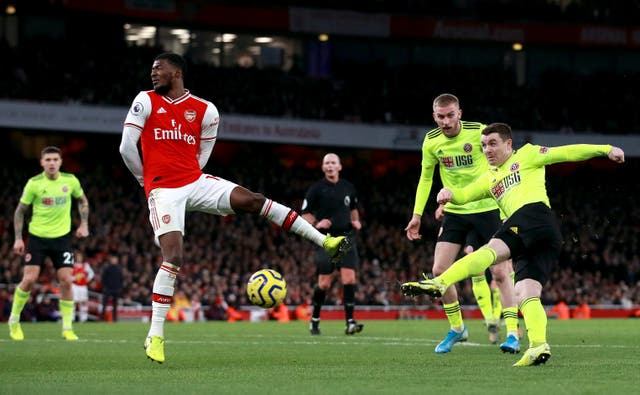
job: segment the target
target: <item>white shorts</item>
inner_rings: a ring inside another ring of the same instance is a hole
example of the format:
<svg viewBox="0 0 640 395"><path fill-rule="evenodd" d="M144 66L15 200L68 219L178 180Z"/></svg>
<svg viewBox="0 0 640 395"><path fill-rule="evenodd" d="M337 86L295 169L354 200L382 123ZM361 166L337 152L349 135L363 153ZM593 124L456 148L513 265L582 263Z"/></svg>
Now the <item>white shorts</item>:
<svg viewBox="0 0 640 395"><path fill-rule="evenodd" d="M75 302L86 302L89 300L88 297L88 287L74 284L72 284L73 296L74 303Z"/></svg>
<svg viewBox="0 0 640 395"><path fill-rule="evenodd" d="M202 174L198 180L179 188L157 188L150 191L148 200L149 218L156 238L168 232L179 231L184 235L185 223L185 213L191 211L196 211L223 216L234 213L230 203L230 195L232 190L239 185L227 180L206 174Z"/></svg>

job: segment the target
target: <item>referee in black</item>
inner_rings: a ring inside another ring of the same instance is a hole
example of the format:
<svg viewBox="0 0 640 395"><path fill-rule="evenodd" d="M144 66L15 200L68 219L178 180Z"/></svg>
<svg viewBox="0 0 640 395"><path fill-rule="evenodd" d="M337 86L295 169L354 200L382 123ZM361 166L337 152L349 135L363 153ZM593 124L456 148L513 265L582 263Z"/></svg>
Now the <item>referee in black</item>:
<svg viewBox="0 0 640 395"><path fill-rule="evenodd" d="M325 177L311 186L307 192L302 207L301 216L322 232L331 234L333 236L344 235L349 237L352 245L341 262L332 263L327 253L321 248L317 249L313 260L317 266L318 282L314 290L312 303L313 311L310 326L311 335L319 335L320 311L325 299L327 290L331 287L332 276L336 268L340 269L341 280L343 287L343 301L345 312L346 326L345 333L350 336L363 330L363 324L355 322L354 315L356 280L356 271L359 265L359 260L354 238L354 230L360 230L361 226L357 204L357 193L352 183L340 178L339 174L342 169L340 158L335 153L328 153L323 157L322 168Z"/></svg>

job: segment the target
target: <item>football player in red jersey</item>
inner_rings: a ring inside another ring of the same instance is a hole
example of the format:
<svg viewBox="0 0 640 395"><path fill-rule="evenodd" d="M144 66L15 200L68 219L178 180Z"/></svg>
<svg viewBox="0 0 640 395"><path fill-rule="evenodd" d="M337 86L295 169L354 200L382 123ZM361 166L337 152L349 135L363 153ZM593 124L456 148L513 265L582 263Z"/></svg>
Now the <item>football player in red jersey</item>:
<svg viewBox="0 0 640 395"><path fill-rule="evenodd" d="M180 55L173 53L163 53L156 57L151 68L152 91L140 91L133 101L124 124L120 152L126 165L144 189L147 196L150 221L157 241L162 251L163 261L154 280L151 325L145 344L146 354L150 359L160 363L164 362L164 321L172 302L176 276L183 263L183 240L185 212L198 211L216 215L226 215L241 212L258 213L286 230L297 234L323 247L335 261L340 261L349 247L349 240L343 236L335 237L322 234L293 210L268 198L222 178L206 174L202 171L210 156L216 140L220 118L215 104L191 94L184 86L185 61ZM142 158L137 148L141 142Z"/></svg>

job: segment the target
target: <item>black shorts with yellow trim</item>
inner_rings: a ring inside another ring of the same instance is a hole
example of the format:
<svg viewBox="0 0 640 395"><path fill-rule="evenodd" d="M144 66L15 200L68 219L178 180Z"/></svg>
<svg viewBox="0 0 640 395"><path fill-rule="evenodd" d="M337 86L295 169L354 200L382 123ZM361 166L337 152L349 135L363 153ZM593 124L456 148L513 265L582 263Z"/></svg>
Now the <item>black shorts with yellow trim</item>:
<svg viewBox="0 0 640 395"><path fill-rule="evenodd" d="M494 237L503 241L509 247L514 265L516 282L526 278L533 279L545 285L549 278L551 273L556 266L562 245L562 239L559 226L554 213L547 205L541 202L527 204L519 209L505 221Z"/></svg>

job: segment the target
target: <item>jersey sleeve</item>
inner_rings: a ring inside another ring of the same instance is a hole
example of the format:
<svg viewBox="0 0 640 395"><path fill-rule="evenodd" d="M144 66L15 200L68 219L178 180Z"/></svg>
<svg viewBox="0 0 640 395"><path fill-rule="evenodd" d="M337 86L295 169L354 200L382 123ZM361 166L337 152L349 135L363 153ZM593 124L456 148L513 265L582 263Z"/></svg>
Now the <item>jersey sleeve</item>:
<svg viewBox="0 0 640 395"><path fill-rule="evenodd" d="M460 205L464 204L485 198L492 197L490 190L491 183L488 177L482 176L479 179L463 188L449 188L452 192L452 203Z"/></svg>
<svg viewBox="0 0 640 395"><path fill-rule="evenodd" d="M415 200L413 212L415 214L422 215L430 193L433 182L433 176L437 162L437 158L433 155L432 155L427 142L427 137L425 137L425 142L422 149L423 155L421 165L421 173L415 196Z"/></svg>
<svg viewBox="0 0 640 395"><path fill-rule="evenodd" d="M77 177L73 176L72 177L73 183L71 193L72 197L77 199L81 197L84 193L83 189Z"/></svg>
<svg viewBox="0 0 640 395"><path fill-rule="evenodd" d="M35 192L33 188L32 187L33 184L30 179L25 186L21 197L20 202L26 205L31 205L33 202L35 198Z"/></svg>
<svg viewBox="0 0 640 395"><path fill-rule="evenodd" d="M301 214L309 213L315 216L315 212L317 205L317 192L316 183L310 187L305 196L301 209Z"/></svg>
<svg viewBox="0 0 640 395"><path fill-rule="evenodd" d="M146 121L151 113L151 106L152 108L151 100L149 96L145 91L141 91L134 99L129 111L124 122L124 126L131 126L141 130L144 128Z"/></svg>
<svg viewBox="0 0 640 395"><path fill-rule="evenodd" d="M205 166L209 159L216 141L218 128L220 120L218 111L216 107L213 103L209 102L204 116L202 122L201 129L200 148L199 146L198 159L199 165L201 169Z"/></svg>
<svg viewBox="0 0 640 395"><path fill-rule="evenodd" d="M564 162L574 162L586 160L596 157L608 155L612 148L612 146L610 145L573 144L575 145L569 145L553 147L533 146L530 155L535 163L541 165L547 165Z"/></svg>

